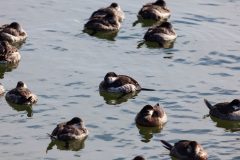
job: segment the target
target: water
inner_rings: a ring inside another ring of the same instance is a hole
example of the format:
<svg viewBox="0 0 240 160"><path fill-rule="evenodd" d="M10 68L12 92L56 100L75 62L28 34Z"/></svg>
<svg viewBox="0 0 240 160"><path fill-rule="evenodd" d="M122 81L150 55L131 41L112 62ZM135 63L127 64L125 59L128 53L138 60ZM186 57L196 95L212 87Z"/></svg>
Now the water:
<svg viewBox="0 0 240 160"><path fill-rule="evenodd" d="M208 110L203 101L204 97L213 102L229 101L240 96L239 66L240 22L240 2L236 0L214 0L210 2L205 2L198 0L181 2L177 0L168 1L167 5L172 10L171 22L179 35L172 49L148 48L145 44L141 48L137 47L147 29L139 24L134 27L131 26L136 19L136 14L142 5L149 1L136 1L118 0L125 13L126 18L123 22L121 30L113 41L92 37L82 32L84 24L93 11L112 2L107 0L100 1L86 0L74 0L70 2L61 0L45 0L33 2L29 0L10 0L1 2L0 15L2 24L17 21L21 23L30 36L20 50L22 58L19 64L12 69L1 69L1 82L7 90L12 89L19 80L26 82L29 88L39 96L39 102L29 110L10 107L4 97L0 97L0 149L1 159L8 160L20 159L29 160L35 159L54 160L74 159L95 160L96 158L114 160L126 160L131 159L137 155L142 155L149 160L160 159L169 159L168 152L162 145L159 140L164 139L173 143L180 139L190 139L199 141L209 153L209 159L219 160L240 159L239 150L239 123L230 123L220 122L207 116ZM156 92L141 92L136 96L115 105L106 103L98 91L98 85L108 71L130 75L139 81L142 86L148 88L155 88ZM46 133L51 133L56 124L70 119L74 116L79 116L84 120L90 132L89 136L84 143L66 150L65 144L51 145L50 140ZM145 104L161 103L168 115L168 121L163 129L143 130L139 131L134 122L135 115Z"/></svg>

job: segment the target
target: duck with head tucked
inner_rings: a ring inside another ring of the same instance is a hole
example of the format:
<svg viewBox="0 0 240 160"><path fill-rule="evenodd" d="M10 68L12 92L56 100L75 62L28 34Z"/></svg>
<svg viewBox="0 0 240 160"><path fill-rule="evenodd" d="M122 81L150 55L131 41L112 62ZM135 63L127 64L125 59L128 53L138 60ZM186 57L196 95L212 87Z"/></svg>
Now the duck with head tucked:
<svg viewBox="0 0 240 160"><path fill-rule="evenodd" d="M216 105L211 105L209 101L205 99L204 100L205 104L206 104L210 111L209 112L210 115L220 119L227 120L236 121L240 121L240 101L239 99L235 99L230 102L225 102L214 104Z"/></svg>
<svg viewBox="0 0 240 160"><path fill-rule="evenodd" d="M146 159L142 156L137 156L132 160L144 160Z"/></svg>
<svg viewBox="0 0 240 160"><path fill-rule="evenodd" d="M26 32L21 26L18 22L13 22L10 24L6 24L0 27L0 40L4 40L9 42L11 44L15 44L22 43L26 40L27 36L27 33Z"/></svg>
<svg viewBox="0 0 240 160"><path fill-rule="evenodd" d="M141 126L149 127L153 127L162 126L167 122L167 116L165 112L162 107L160 107L158 103L155 106L147 105L142 108L142 109L137 115L135 119L136 123Z"/></svg>
<svg viewBox="0 0 240 160"><path fill-rule="evenodd" d="M16 63L20 61L21 57L21 56L17 48L9 44L8 41L0 41L0 63Z"/></svg>
<svg viewBox="0 0 240 160"><path fill-rule="evenodd" d="M117 31L120 29L121 23L122 22L124 18L124 14L120 7L117 3L112 3L111 5L105 8L102 8L92 13L91 17L90 17L88 22L84 25L85 30L88 29L88 30L92 30L96 32L101 31Z"/></svg>
<svg viewBox="0 0 240 160"><path fill-rule="evenodd" d="M163 22L162 24L149 28L147 32L145 33L144 37L145 41L147 41L156 42L161 44L161 43L174 41L176 39L177 35L171 23L169 22Z"/></svg>
<svg viewBox="0 0 240 160"><path fill-rule="evenodd" d="M157 0L157 1L152 3L148 3L143 6L138 13L138 17L141 21L142 18L142 20L146 19L151 20L161 21L165 21L169 18L171 14L169 9L166 6L166 2L163 0Z"/></svg>
<svg viewBox="0 0 240 160"><path fill-rule="evenodd" d="M149 91L153 91L155 90L151 89L142 88L138 82L134 79L133 78L126 75L117 75L116 73L112 72L108 72L105 76L103 81L100 83L99 88L100 91L103 91L115 93L129 93L138 91L143 90Z"/></svg>
<svg viewBox="0 0 240 160"><path fill-rule="evenodd" d="M170 151L170 156L171 156L177 159L182 160L206 160L208 159L208 155L207 153L199 143L195 141L183 140L181 140L175 143L173 147L170 143L169 143L164 140L161 140L161 141L164 145L164 147Z"/></svg>
<svg viewBox="0 0 240 160"><path fill-rule="evenodd" d="M7 101L14 104L25 105L31 105L36 103L38 99L37 100L37 96L30 91L27 87L26 84L21 81L20 80L17 84L16 88L13 89L8 92L7 93L5 97Z"/></svg>
<svg viewBox="0 0 240 160"><path fill-rule="evenodd" d="M84 123L82 119L78 117L74 117L69 121L58 124L57 126L52 132L50 136L51 138L60 140L64 141L77 140L83 140L87 137L89 132L88 131L84 124Z"/></svg>

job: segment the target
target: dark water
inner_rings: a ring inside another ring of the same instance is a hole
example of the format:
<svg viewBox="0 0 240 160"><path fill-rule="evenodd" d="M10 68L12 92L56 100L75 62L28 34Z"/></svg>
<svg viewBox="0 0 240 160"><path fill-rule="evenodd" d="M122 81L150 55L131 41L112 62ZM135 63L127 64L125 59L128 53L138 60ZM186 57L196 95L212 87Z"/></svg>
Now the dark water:
<svg viewBox="0 0 240 160"><path fill-rule="evenodd" d="M125 13L126 18L123 22L121 29L113 41L92 37L82 32L83 26L87 19L93 11L112 2L113 1L74 0L70 1L54 0L31 1L27 0L10 0L1 2L0 9L1 24L17 21L21 23L30 36L20 50L22 59L18 65L12 68L1 68L1 82L8 91L14 87L19 80L26 82L29 88L38 95L39 99L38 103L30 109L21 109L9 106L4 97L0 97L0 149L1 159L8 160L20 159L29 160L37 159L52 160L78 159L91 160L99 159L120 160L128 160L140 154L149 159L169 159L168 152L158 140L163 139L174 142L180 139L190 139L199 141L209 153L209 159L219 160L240 159L239 148L239 132L240 124L223 122L207 116L208 110L203 101L204 97L213 102L228 101L239 97L240 91L239 73L240 69L240 37L240 11L240 1L234 0L215 0L208 2L198 0L186 1L173 0L166 3L172 11L171 22L179 35L172 49L148 48L145 44L141 48L137 47L147 29L139 24L134 27L132 25L136 18L136 14L142 5L149 1L118 1ZM106 103L103 97L99 95L98 86L107 71L130 75L139 81L143 87L156 88L156 92L141 92L131 99L118 102ZM67 148L63 143L50 144L50 140L46 133L50 133L57 123L68 120L74 116L81 116L91 133L83 144L72 144L72 148ZM134 120L136 114L145 104L161 103L168 115L168 121L162 130L158 129L143 130L135 125Z"/></svg>

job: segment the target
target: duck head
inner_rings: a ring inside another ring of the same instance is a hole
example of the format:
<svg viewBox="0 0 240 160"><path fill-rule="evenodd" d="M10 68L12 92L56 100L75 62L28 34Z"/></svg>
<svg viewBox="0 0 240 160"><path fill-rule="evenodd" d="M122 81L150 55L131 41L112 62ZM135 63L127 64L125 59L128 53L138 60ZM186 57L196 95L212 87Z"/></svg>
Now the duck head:
<svg viewBox="0 0 240 160"><path fill-rule="evenodd" d="M172 29L173 28L171 23L167 22L164 22L159 26L162 27L169 29Z"/></svg>
<svg viewBox="0 0 240 160"><path fill-rule="evenodd" d="M105 75L104 80L105 82L109 84L110 84L117 80L118 79L118 75L116 73L112 72L109 72Z"/></svg>
<svg viewBox="0 0 240 160"><path fill-rule="evenodd" d="M156 5L164 7L166 6L166 4L164 0L158 0L153 4Z"/></svg>
<svg viewBox="0 0 240 160"><path fill-rule="evenodd" d="M19 23L15 22L13 22L7 27L15 29L20 32L23 32L23 30Z"/></svg>
<svg viewBox="0 0 240 160"><path fill-rule="evenodd" d="M144 117L148 116L152 116L154 112L154 107L150 105L146 105L146 107L145 105L141 111L140 110L140 115L141 113Z"/></svg>
<svg viewBox="0 0 240 160"><path fill-rule="evenodd" d="M121 9L120 6L116 3L115 2L111 4L110 7L116 9L118 11L122 10Z"/></svg>
<svg viewBox="0 0 240 160"><path fill-rule="evenodd" d="M20 81L17 83L16 89L17 88L27 88L27 86L24 82Z"/></svg>
<svg viewBox="0 0 240 160"><path fill-rule="evenodd" d="M82 125L83 123L82 119L78 117L75 117L73 118L65 124L68 125L73 125L77 124L78 125Z"/></svg>
<svg viewBox="0 0 240 160"><path fill-rule="evenodd" d="M232 112L240 110L240 100L239 99L235 99L230 103L231 107L231 110Z"/></svg>
<svg viewBox="0 0 240 160"><path fill-rule="evenodd" d="M187 151L191 157L194 157L194 159L198 159L199 155L200 151L201 153L201 148L199 144L195 141L191 141L188 146L187 149Z"/></svg>

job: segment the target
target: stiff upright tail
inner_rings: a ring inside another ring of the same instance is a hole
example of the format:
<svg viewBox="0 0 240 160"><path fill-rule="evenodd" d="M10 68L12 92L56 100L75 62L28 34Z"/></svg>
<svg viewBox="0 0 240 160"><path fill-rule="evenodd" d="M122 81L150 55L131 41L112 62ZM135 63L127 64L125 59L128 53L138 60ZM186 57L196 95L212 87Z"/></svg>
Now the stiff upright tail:
<svg viewBox="0 0 240 160"><path fill-rule="evenodd" d="M208 100L204 99L204 101L206 105L210 110L214 108L210 103Z"/></svg>
<svg viewBox="0 0 240 160"><path fill-rule="evenodd" d="M164 140L159 140L165 145L163 147L169 150L171 150L173 147L171 144Z"/></svg>
<svg viewBox="0 0 240 160"><path fill-rule="evenodd" d="M47 134L52 140L56 140L58 139L54 136L48 133Z"/></svg>
<svg viewBox="0 0 240 160"><path fill-rule="evenodd" d="M143 91L157 91L154 89L142 88L140 89Z"/></svg>

